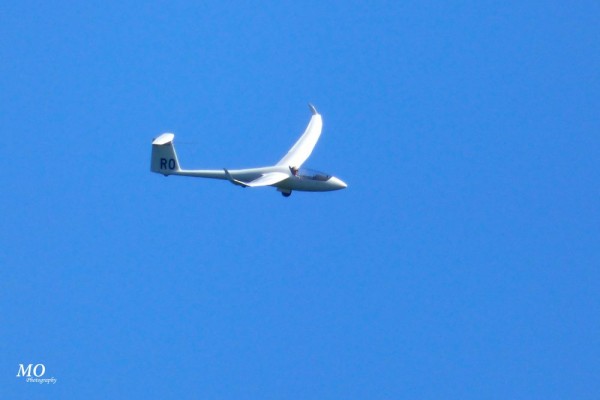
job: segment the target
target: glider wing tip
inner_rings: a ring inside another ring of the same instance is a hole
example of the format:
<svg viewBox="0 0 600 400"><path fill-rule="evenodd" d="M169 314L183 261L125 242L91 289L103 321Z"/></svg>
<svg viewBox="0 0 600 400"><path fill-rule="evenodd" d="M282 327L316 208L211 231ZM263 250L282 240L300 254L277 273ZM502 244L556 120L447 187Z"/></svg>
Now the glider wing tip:
<svg viewBox="0 0 600 400"><path fill-rule="evenodd" d="M313 104L309 103L308 104L308 105L313 115L317 115L318 113L318 112Z"/></svg>

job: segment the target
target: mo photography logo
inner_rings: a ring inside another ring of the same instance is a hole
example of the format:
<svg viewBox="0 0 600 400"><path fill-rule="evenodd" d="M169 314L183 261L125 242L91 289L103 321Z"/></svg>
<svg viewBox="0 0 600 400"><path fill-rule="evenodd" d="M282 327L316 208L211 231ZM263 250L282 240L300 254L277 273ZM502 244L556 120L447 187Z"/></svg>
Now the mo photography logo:
<svg viewBox="0 0 600 400"><path fill-rule="evenodd" d="M38 364L34 365L29 363L26 367L25 364L19 364L18 371L16 377L19 378L25 378L25 381L29 383L50 384L55 384L57 381L57 379L53 377L49 378L43 378L46 372L46 368L44 364Z"/></svg>

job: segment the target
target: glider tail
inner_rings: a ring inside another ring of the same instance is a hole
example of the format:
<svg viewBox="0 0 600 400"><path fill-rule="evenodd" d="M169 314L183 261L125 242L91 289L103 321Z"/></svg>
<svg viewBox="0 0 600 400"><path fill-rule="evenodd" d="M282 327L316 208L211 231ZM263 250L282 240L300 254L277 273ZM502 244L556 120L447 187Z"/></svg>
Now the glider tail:
<svg viewBox="0 0 600 400"><path fill-rule="evenodd" d="M166 176L176 172L180 171L180 167L173 143L174 138L174 134L170 133L165 133L153 140L152 145L151 170L153 172L164 174Z"/></svg>

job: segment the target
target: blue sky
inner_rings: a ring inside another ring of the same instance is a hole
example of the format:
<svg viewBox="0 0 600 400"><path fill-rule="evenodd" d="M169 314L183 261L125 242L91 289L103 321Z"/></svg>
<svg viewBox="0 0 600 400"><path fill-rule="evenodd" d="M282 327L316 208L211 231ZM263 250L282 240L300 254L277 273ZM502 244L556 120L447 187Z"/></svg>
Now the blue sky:
<svg viewBox="0 0 600 400"><path fill-rule="evenodd" d="M595 398L600 391L599 207L600 9L598 2L333 2L311 1L252 4L239 2L121 2L43 3L21 1L3 4L0 28L0 110L2 175L0 261L2 275L0 339L0 397L13 399L56 398L257 398L340 399L439 398L464 399ZM287 200L272 188L242 189L224 182L150 174L150 141L164 131L174 132L181 164L187 168L240 168L273 164L287 152L311 118L306 103L313 102L324 117L323 136L305 166L329 172L349 183L346 190L329 193L295 193ZM44 364L55 385L27 383L15 376L21 363Z"/></svg>

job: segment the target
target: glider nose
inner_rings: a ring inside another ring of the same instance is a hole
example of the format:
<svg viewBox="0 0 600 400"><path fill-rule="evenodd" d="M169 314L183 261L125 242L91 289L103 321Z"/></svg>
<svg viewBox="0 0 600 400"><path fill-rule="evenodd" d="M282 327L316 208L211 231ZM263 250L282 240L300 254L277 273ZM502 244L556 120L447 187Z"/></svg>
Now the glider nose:
<svg viewBox="0 0 600 400"><path fill-rule="evenodd" d="M330 182L335 189L343 189L347 188L347 184L340 179L335 177L331 177L330 180Z"/></svg>

